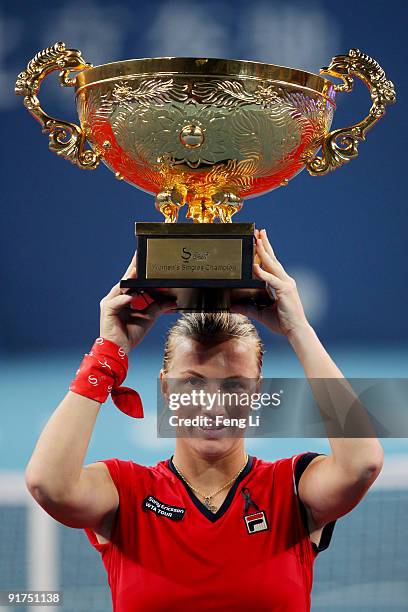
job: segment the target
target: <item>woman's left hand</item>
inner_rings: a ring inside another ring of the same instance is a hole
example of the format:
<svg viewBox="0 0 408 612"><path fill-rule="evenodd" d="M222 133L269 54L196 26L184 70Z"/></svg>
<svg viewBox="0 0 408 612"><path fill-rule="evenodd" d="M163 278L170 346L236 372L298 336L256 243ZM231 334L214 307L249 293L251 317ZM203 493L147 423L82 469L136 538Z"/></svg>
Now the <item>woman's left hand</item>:
<svg viewBox="0 0 408 612"><path fill-rule="evenodd" d="M231 312L243 314L249 317L255 318L274 332L287 336L299 328L310 326L305 315L296 284L295 280L287 274L282 265L277 259L264 229L260 231L255 229L256 250L254 254L258 256L261 265L253 263L254 274L260 279L265 281L275 292L275 302L270 306L264 308L248 305L235 304L231 306Z"/></svg>

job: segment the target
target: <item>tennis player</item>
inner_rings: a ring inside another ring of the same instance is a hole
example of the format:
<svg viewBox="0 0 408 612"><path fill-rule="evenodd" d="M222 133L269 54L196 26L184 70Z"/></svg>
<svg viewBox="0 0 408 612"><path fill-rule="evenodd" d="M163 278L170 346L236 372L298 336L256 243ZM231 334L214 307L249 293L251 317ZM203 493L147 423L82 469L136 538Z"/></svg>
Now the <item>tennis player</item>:
<svg viewBox="0 0 408 612"><path fill-rule="evenodd" d="M330 455L307 452L269 462L246 453L243 437L225 437L210 423L199 436L176 437L174 454L152 466L115 458L83 465L99 409L109 394L120 409L137 419L144 415L138 392L121 385L127 373L127 354L140 343L159 315L170 308L170 303L160 306L154 302L142 311L133 309L135 298L121 293L118 282L101 302L100 336L82 362L66 396L53 413L40 436L26 471L26 483L32 495L48 514L64 525L84 529L92 545L99 551L107 572L115 612L209 611L305 612L310 610L314 559L328 547L336 520L355 508L381 471L384 453L377 438L330 438ZM260 313L250 310L228 313L182 315L167 334L161 380L164 389L168 379L179 379L191 386L217 378L225 380L256 379L261 376L263 345L248 315L256 317L272 331L286 336L309 379L342 377L305 316L296 285L276 257L264 230L254 235L260 264L254 264L254 273L276 292L275 304ZM125 277L136 274L134 257Z"/></svg>

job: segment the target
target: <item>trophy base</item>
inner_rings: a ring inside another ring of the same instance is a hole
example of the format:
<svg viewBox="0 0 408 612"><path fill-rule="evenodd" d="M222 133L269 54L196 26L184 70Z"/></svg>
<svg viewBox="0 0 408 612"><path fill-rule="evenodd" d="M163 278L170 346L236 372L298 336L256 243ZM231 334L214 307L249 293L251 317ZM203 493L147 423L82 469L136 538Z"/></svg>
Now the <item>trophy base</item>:
<svg viewBox="0 0 408 612"><path fill-rule="evenodd" d="M146 294L155 301L161 302L169 300L175 300L176 304L172 311L177 312L230 312L231 304L244 304L256 306L261 309L269 306L274 302L274 298L267 291L264 282L256 279L234 280L213 280L206 285L202 281L163 279L160 283L161 287L157 287L157 280L139 279L123 279L119 287L128 289L127 293L141 295L141 309L143 309L143 296Z"/></svg>
<svg viewBox="0 0 408 612"><path fill-rule="evenodd" d="M249 304L262 308L270 306L275 299L269 295L264 281L252 277L254 254L254 223L168 223L136 222L135 231L137 238L137 265L136 278L123 279L119 287L128 289L128 293L140 294L140 311L150 303L146 296L159 302L173 300L176 304L173 311L192 312L229 312L232 304L238 303Z"/></svg>

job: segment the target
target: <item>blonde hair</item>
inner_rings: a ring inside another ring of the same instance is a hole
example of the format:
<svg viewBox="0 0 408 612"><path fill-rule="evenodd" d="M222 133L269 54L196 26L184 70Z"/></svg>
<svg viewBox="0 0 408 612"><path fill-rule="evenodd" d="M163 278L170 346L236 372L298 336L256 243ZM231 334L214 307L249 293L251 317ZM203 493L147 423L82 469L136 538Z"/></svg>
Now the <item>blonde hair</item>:
<svg viewBox="0 0 408 612"><path fill-rule="evenodd" d="M265 351L263 343L255 327L248 317L243 315L225 312L218 312L210 313L204 312L202 313L184 313L168 331L165 342L163 362L163 369L165 373L169 370L175 347L180 339L189 338L198 341L202 343L213 344L230 339L248 339L254 343L258 362L259 374L261 374L263 358Z"/></svg>

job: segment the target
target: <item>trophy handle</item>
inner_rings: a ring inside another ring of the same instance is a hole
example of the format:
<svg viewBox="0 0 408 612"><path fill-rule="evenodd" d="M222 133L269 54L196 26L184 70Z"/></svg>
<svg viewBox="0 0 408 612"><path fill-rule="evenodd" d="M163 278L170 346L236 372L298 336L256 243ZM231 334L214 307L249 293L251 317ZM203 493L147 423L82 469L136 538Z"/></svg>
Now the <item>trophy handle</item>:
<svg viewBox="0 0 408 612"><path fill-rule="evenodd" d="M322 149L321 156L316 156L308 160L305 165L311 175L325 174L346 163L358 155L358 149L359 141L365 140L365 134L384 115L386 105L396 101L395 89L393 83L387 80L383 69L375 60L356 49L351 49L347 55L340 55L333 57L329 66L321 69L320 73L342 79L343 83L334 85L335 92L350 92L353 88L353 76L358 77L368 86L373 103L367 117L360 122L349 127L335 130L325 135L319 143Z"/></svg>
<svg viewBox="0 0 408 612"><path fill-rule="evenodd" d="M29 62L26 69L18 75L15 87L15 94L24 96L24 105L28 110L42 125L43 133L49 133L49 146L50 150L84 169L94 169L98 166L100 159L100 153L85 149L86 137L83 129L76 124L51 117L42 110L37 96L43 79L51 72L59 70L59 79L62 86L70 87L75 85L75 78L70 78L70 73L86 69L92 66L84 61L79 50L65 48L65 44L60 41L36 54L34 58Z"/></svg>

